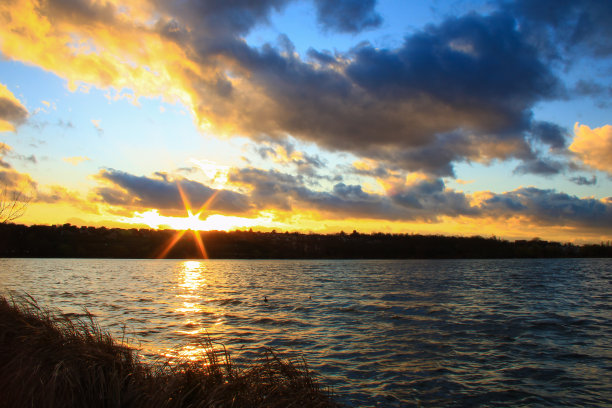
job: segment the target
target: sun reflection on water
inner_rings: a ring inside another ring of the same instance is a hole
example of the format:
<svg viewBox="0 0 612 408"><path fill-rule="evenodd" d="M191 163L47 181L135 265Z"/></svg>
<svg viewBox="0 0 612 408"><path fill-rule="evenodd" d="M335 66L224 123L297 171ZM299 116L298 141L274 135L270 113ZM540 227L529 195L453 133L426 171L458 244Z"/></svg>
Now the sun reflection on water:
<svg viewBox="0 0 612 408"><path fill-rule="evenodd" d="M208 328L222 324L221 311L217 309L211 299L206 296L207 291L212 289L207 279L207 266L206 261L191 260L182 262L177 266L177 277L176 296L179 301L173 310L183 318L181 322L182 328L174 332L189 339L188 343L167 351L166 356L195 361L200 361L206 365L211 364L211 357L217 363L225 364L225 352L223 348L219 349L213 346L208 337ZM202 316L207 316L208 324L204 325L202 321Z"/></svg>
<svg viewBox="0 0 612 408"><path fill-rule="evenodd" d="M202 287L206 286L206 280L203 274L203 262L199 261L186 261L182 263L182 270L181 281L180 286L191 292L196 291ZM191 293L189 293L189 295L194 295Z"/></svg>

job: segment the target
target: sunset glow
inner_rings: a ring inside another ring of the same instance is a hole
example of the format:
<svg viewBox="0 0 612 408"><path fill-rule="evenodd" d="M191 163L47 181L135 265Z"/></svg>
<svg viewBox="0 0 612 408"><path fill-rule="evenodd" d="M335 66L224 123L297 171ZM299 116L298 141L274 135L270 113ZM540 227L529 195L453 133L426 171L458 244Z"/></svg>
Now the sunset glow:
<svg viewBox="0 0 612 408"><path fill-rule="evenodd" d="M197 231L229 231L241 229L334 233L345 231L497 236L510 239L539 238L595 244L612 239L612 118L610 114L610 35L607 2L567 2L557 5L554 19L523 0L419 3L388 0L358 2L298 1L227 3L169 2L105 0L16 0L0 3L0 182L10 192L24 191L31 200L19 223L178 230L177 237L191 234L204 255L206 251Z"/></svg>

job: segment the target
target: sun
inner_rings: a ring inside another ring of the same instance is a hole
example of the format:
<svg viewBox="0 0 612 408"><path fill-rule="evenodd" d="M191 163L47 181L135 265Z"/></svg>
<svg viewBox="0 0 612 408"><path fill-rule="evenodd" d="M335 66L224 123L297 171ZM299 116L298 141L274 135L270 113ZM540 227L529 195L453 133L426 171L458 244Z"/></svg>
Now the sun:
<svg viewBox="0 0 612 408"><path fill-rule="evenodd" d="M203 259L208 259L208 255L200 234L201 226L200 214L206 210L215 199L220 190L216 190L200 208L198 212L194 214L192 211L191 205L187 196L183 190L178 180L177 179L176 184L188 217L180 219L184 224L177 228L177 232L164 249L158 256L158 258L165 258L170 251L187 231L191 231L198 248Z"/></svg>
<svg viewBox="0 0 612 408"><path fill-rule="evenodd" d="M201 218L207 211L221 190L216 190L196 212L192 207L189 199L177 179L176 184L187 216L167 216L160 214L158 209L152 209L141 212L135 211L132 217L121 217L118 222L129 224L146 225L153 229L170 229L178 231L161 252L157 256L157 258L165 258L172 249L185 234L190 232L196 244L203 259L208 259L208 255L200 234L203 231L229 231L241 228L251 228L255 227L272 228L281 227L278 223L274 221L271 213L260 213L256 218L250 218L217 214L209 214L205 219Z"/></svg>

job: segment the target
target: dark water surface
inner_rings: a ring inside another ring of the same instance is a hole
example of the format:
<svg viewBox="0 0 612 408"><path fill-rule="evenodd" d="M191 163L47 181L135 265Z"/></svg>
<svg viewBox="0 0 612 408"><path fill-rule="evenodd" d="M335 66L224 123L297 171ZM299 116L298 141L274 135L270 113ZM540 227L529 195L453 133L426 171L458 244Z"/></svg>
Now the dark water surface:
<svg viewBox="0 0 612 408"><path fill-rule="evenodd" d="M120 337L124 326L145 353L177 354L196 360L204 351L199 342L207 336L225 345L238 362L258 354L264 347L271 347L288 357L303 355L311 368L323 374L341 401L351 406L540 406L612 406L612 259L504 260L344 261L128 260L36 259L0 259L0 292L27 291L43 304L59 308L66 313L83 313L83 306L94 314L102 326Z"/></svg>

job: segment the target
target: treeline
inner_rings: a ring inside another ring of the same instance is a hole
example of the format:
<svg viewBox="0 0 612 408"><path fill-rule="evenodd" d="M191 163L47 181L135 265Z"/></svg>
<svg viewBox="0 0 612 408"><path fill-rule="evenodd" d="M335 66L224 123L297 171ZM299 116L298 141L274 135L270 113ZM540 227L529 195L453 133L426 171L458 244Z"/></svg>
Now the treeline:
<svg viewBox="0 0 612 408"><path fill-rule="evenodd" d="M382 233L364 234L360 233L316 234L240 231L210 231L199 233L209 258L280 259L310 259L314 258L359 259L416 259L479 258L612 257L612 247L609 242L596 245L578 245L546 241L540 239L509 241L496 238L472 237L453 237L437 235L395 234ZM131 229L79 227L68 224L57 226L29 226L14 224L0 224L0 257L137 258L156 258L165 253L165 258L203 258L202 254L192 231L185 232L169 251L165 251L180 232L169 230Z"/></svg>

